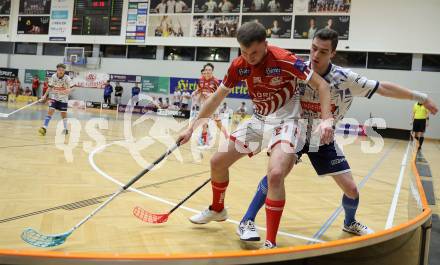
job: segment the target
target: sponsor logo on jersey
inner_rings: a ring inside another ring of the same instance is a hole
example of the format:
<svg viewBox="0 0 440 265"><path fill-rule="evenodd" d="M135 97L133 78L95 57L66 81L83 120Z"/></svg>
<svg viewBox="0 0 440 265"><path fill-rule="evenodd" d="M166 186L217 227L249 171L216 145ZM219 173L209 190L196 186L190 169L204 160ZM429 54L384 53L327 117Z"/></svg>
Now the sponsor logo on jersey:
<svg viewBox="0 0 440 265"><path fill-rule="evenodd" d="M282 77L275 77L270 80L270 85L275 86L277 86L281 84L282 82Z"/></svg>
<svg viewBox="0 0 440 265"><path fill-rule="evenodd" d="M279 67L269 67L265 69L265 74L269 76L276 75L281 75L281 68Z"/></svg>
<svg viewBox="0 0 440 265"><path fill-rule="evenodd" d="M250 68L238 68L238 72L239 76L243 77L244 76L249 76L251 72Z"/></svg>

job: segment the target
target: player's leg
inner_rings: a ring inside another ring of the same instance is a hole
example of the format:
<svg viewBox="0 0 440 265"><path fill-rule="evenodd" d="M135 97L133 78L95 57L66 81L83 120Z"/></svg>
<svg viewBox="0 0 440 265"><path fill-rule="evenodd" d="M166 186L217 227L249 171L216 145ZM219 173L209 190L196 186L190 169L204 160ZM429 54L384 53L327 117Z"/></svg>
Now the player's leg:
<svg viewBox="0 0 440 265"><path fill-rule="evenodd" d="M43 124L43 126L39 128L38 133L43 136L47 134L46 133L49 123L52 118L53 115L55 111L55 101L51 100L49 103L49 109L47 114L45 117Z"/></svg>
<svg viewBox="0 0 440 265"><path fill-rule="evenodd" d="M344 193L342 200L342 205L344 209L345 215L343 230L349 233L357 235L364 235L373 233L374 231L357 221L355 217L358 208L359 202L359 193L356 184L353 179L351 172L345 172L345 173L334 175L333 178L338 185Z"/></svg>
<svg viewBox="0 0 440 265"><path fill-rule="evenodd" d="M62 133L66 135L68 134L67 118L67 108L64 112L63 109L60 113L61 117L62 117L63 125L64 128Z"/></svg>
<svg viewBox="0 0 440 265"><path fill-rule="evenodd" d="M257 190L246 212L237 228L237 233L242 241L259 241L260 237L255 226L255 219L257 214L264 204L266 199L268 187L267 180L267 176L264 176L260 181L257 187Z"/></svg>
<svg viewBox="0 0 440 265"><path fill-rule="evenodd" d="M224 207L224 203L226 191L229 181L229 167L246 154L242 153L237 150L233 141L229 141L227 152L216 152L210 160L211 168L212 203L209 207L200 213L193 216L189 219L192 223L199 224L205 224L214 221L223 221L228 218L226 209Z"/></svg>
<svg viewBox="0 0 440 265"><path fill-rule="evenodd" d="M342 199L342 205L344 209L345 215L343 230L352 234L361 235L373 233L373 231L366 226L357 221L355 217L359 202L359 192L352 176L350 167L342 151L333 143L320 146L317 152L308 151L308 156L315 170L319 176L323 176L328 175L332 176L335 181L344 193Z"/></svg>
<svg viewBox="0 0 440 265"><path fill-rule="evenodd" d="M263 248L272 248L276 247L276 237L285 203L285 192L284 179L288 174L292 168L296 160L296 154L293 152L286 152L285 148L283 148L284 143L280 143L272 147L270 157L267 173L268 190L265 202L266 208L266 241Z"/></svg>

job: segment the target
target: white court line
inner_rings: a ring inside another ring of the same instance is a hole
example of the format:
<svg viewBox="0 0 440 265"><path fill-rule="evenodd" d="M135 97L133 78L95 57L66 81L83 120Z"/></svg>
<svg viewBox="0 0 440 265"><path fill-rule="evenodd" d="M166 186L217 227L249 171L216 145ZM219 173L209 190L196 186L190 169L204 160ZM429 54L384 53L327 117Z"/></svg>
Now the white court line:
<svg viewBox="0 0 440 265"><path fill-rule="evenodd" d="M94 161L95 154L101 152L109 146L119 143L122 143L126 141L117 141L95 148L89 155L89 162L93 169L99 174L105 178L122 187L125 185L125 184L117 180L99 168ZM144 192L135 188L129 187L128 190L134 192L151 199L173 206L177 204L162 198L158 197ZM300 239L307 241L311 241L319 243L326 242L322 240L315 239L300 235L279 231L278 230L278 234L283 236L295 238ZM184 206L180 206L180 208L194 213L200 213L200 211L195 209ZM236 221L231 219L227 219L226 221L238 225L240 221ZM265 231L266 229L262 227L256 227L260 230Z"/></svg>
<svg viewBox="0 0 440 265"><path fill-rule="evenodd" d="M388 229L392 227L394 219L398 201L398 198L400 193L404 175L406 169L408 157L408 155L410 148L411 143L409 140L404 156L403 156L401 165L400 174L397 182L389 212L387 220L385 225L385 229Z"/></svg>

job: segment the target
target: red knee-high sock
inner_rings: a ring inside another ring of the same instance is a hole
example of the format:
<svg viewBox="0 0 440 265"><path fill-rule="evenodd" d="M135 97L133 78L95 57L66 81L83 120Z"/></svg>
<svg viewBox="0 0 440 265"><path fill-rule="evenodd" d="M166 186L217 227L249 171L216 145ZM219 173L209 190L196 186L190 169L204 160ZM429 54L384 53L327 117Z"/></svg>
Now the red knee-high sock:
<svg viewBox="0 0 440 265"><path fill-rule="evenodd" d="M276 244L276 237L280 222L285 203L285 200L281 200L277 201L271 200L267 197L265 202L266 214L266 225L267 229L266 234L266 240L268 240L274 244Z"/></svg>
<svg viewBox="0 0 440 265"><path fill-rule="evenodd" d="M224 207L224 203L225 193L229 182L228 181L220 183L215 182L211 181L213 196L212 205L211 203L210 209L216 211L216 212L220 212L222 211Z"/></svg>

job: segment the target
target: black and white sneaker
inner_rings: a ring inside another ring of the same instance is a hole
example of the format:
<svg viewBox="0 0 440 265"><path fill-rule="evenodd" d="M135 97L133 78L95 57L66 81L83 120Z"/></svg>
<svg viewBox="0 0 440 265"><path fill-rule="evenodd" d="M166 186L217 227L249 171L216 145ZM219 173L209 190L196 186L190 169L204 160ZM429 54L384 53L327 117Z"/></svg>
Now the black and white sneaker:
<svg viewBox="0 0 440 265"><path fill-rule="evenodd" d="M247 220L245 221L240 223L238 227L237 228L237 234L239 235L240 239L240 240L247 241L260 241L260 237L256 229L255 224L252 220Z"/></svg>
<svg viewBox="0 0 440 265"><path fill-rule="evenodd" d="M349 225L348 226L344 224L343 229L343 231L359 236L366 235L374 233L374 231L361 223L357 221L354 221Z"/></svg>

